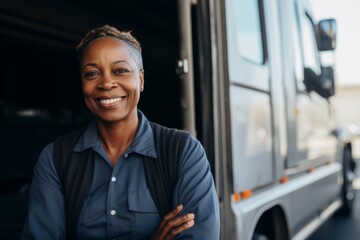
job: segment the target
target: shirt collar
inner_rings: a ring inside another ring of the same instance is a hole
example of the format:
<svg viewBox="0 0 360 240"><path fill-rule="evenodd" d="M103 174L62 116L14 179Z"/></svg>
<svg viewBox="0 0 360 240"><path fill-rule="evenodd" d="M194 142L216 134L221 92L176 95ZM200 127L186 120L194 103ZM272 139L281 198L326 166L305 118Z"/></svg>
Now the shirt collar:
<svg viewBox="0 0 360 240"><path fill-rule="evenodd" d="M153 132L149 122L143 113L138 109L139 126L133 142L128 149L127 152L134 152L141 155L147 156L153 158L157 158L154 141ZM80 138L74 148L74 151L79 152L83 151L88 148L92 148L95 150L102 147L98 138L98 132L96 122L95 120L89 124L84 133Z"/></svg>
<svg viewBox="0 0 360 240"><path fill-rule="evenodd" d="M152 129L148 120L143 113L139 110L138 111L138 115L140 124L137 132L133 142L130 148L131 148L132 151L137 153L143 155L154 158L157 158L156 150L155 148L154 135Z"/></svg>

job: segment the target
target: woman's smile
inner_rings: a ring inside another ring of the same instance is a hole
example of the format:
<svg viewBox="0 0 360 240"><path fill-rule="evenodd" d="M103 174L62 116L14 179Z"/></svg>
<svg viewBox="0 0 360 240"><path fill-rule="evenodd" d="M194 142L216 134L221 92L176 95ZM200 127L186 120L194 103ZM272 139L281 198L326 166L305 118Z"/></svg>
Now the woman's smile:
<svg viewBox="0 0 360 240"><path fill-rule="evenodd" d="M108 108L112 108L116 107L120 104L124 103L126 101L127 97L126 94L125 96L109 97L103 97L95 98L95 100L101 107Z"/></svg>

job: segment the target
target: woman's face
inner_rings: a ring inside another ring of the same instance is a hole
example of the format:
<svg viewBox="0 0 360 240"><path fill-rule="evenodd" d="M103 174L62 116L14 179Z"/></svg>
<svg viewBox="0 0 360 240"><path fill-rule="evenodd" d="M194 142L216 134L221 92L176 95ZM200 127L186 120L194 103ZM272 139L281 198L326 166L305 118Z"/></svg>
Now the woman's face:
<svg viewBox="0 0 360 240"><path fill-rule="evenodd" d="M90 111L99 119L106 122L115 122L137 118L137 106L140 95L140 91L143 87L144 81L144 71L139 69L129 50L130 46L116 38L104 37L95 40L89 44L85 50L81 63L81 72L82 86L85 102Z"/></svg>

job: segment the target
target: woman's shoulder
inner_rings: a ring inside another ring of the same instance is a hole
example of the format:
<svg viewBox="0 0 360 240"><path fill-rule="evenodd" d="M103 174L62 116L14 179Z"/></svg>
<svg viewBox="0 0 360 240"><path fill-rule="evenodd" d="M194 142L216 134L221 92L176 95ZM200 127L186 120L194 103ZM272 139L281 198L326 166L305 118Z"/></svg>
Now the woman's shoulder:
<svg viewBox="0 0 360 240"><path fill-rule="evenodd" d="M54 142L50 142L43 148L39 156L36 164L34 170L35 177L41 179L46 182L49 183L53 183L50 185L58 185L54 183L54 179L57 179L57 175L54 164L53 159Z"/></svg>
<svg viewBox="0 0 360 240"><path fill-rule="evenodd" d="M203 150L202 144L200 142L194 135L187 131L175 128L167 127L157 123L151 122L150 123L153 131L154 137L156 144L160 144L161 146L160 147L166 146L168 148L178 148L182 149L182 152L190 151L195 148L196 148L201 151Z"/></svg>
<svg viewBox="0 0 360 240"><path fill-rule="evenodd" d="M154 132L154 134L161 134L170 137L175 136L177 137L182 136L185 138L195 138L191 133L185 130L179 129L177 128L167 127L157 123L149 121L150 124L152 129Z"/></svg>

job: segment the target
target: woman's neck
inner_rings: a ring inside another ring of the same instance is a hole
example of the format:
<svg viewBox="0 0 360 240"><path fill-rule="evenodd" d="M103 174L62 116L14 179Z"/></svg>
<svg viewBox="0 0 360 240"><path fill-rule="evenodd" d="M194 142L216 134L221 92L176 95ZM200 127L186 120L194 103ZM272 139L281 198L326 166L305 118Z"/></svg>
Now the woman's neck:
<svg viewBox="0 0 360 240"><path fill-rule="evenodd" d="M125 121L114 122L110 123L99 120L97 121L97 125L98 129L99 139L103 147L113 166L115 166L116 162L129 146L130 146L134 139L138 128L139 123L139 119L136 113L135 117L130 118Z"/></svg>

